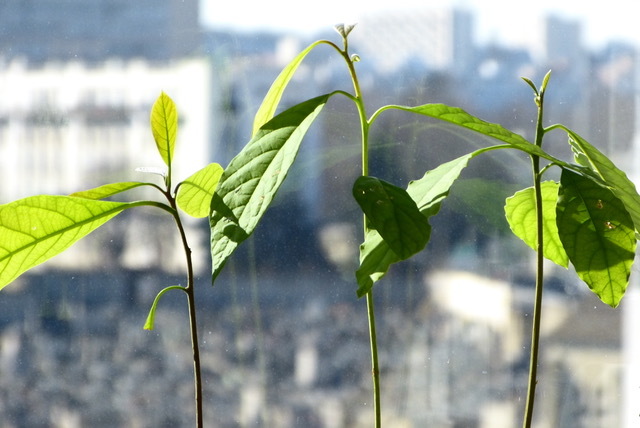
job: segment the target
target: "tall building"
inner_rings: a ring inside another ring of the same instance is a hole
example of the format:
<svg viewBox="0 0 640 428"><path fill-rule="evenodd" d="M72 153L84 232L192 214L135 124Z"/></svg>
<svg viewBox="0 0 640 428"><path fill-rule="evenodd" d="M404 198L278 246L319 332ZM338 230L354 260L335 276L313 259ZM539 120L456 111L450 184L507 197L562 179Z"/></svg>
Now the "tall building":
<svg viewBox="0 0 640 428"><path fill-rule="evenodd" d="M95 0L3 0L0 4L0 57L11 58L24 57L31 62L38 63L54 59L59 60L81 59L87 61L98 61L110 57L161 60L172 59L191 54L198 48L200 35L198 16L199 0Z"/></svg>

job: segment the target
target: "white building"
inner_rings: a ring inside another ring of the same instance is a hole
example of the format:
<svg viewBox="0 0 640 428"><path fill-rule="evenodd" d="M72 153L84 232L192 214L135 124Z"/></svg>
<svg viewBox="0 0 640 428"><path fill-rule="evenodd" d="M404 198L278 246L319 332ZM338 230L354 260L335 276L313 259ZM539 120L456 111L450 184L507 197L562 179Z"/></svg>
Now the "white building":
<svg viewBox="0 0 640 428"><path fill-rule="evenodd" d="M78 62L64 63L49 63L35 69L18 60L0 66L0 194L0 203L6 203L23 197L39 194L67 194L108 183L126 181L147 181L162 185L162 179L156 174L136 172L137 167L167 168L157 151L150 127L150 110L162 90L173 99L178 109L179 124L173 172L174 185L214 160L220 125L215 121L221 116L213 113L219 104L220 90L214 87L213 68L207 58L192 58L169 63L155 64L142 60L128 61L112 60L97 65ZM68 251L52 260L46 267L68 267L74 269L104 267L114 263L137 269L161 266L165 269L183 269L184 256L176 252L182 247L173 242L175 228L157 225L168 216L154 216L152 210L134 210L135 217L125 223L131 227L123 231L108 230L76 244ZM163 199L160 193L119 195L119 200L148 198ZM123 241L122 252L110 253L107 249ZM199 245L206 245L206 240L199 238ZM199 259L196 268L204 265Z"/></svg>
<svg viewBox="0 0 640 428"><path fill-rule="evenodd" d="M149 117L152 104L162 91L166 92L177 105L180 123L178 135L174 183L212 161L215 124L212 112L214 91L211 65L206 58L182 60L171 64L156 65L143 61L108 61L97 66L80 63L49 63L40 68L31 68L18 60L0 66L0 201L5 202L29 195L45 193L63 194L114 181L154 179L135 172L135 167L165 167L157 152L150 129Z"/></svg>
<svg viewBox="0 0 640 428"><path fill-rule="evenodd" d="M422 63L432 69L442 71L449 70L464 73L472 58L474 50L473 37L473 16L471 12L455 8L439 8L426 7L413 10L390 10L386 13L379 13L364 16L350 36L354 52L359 54L368 61L378 64L382 72L392 72L409 63L416 62Z"/></svg>

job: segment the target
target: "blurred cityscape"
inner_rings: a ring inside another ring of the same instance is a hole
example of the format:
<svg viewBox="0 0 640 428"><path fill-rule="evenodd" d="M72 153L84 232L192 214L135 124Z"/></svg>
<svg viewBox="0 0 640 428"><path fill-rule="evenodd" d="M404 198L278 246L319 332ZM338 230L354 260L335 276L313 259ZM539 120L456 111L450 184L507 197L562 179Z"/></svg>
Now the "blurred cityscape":
<svg viewBox="0 0 640 428"><path fill-rule="evenodd" d="M340 42L333 29L309 38L292 34L229 32L201 27L197 0L40 0L4 0L0 5L0 204L33 194L66 194L114 181L155 180L135 168L163 166L149 130L149 111L160 90L172 96L181 115L174 182L214 161L225 166L250 138L253 116L274 78L295 55L319 37ZM253 237L240 248L211 289L207 221L188 221L188 232L196 255L207 427L372 427L371 373L365 303L357 299L354 273L358 258L360 213L350 189L360 170L358 116L348 100L334 97L306 137L296 166ZM155 331L142 330L149 306L162 287L184 282L183 256L170 217L144 209L126 212L60 256L24 275L0 292L0 428L37 427L172 427L193 425L193 384L186 301L170 293L160 301ZM429 247L413 261L396 265L376 288L384 422L387 427L498 428L519 426L526 393L534 277L532 253L510 235L503 213L504 199L530 182L527 158L509 153L473 161L432 222L434 229ZM638 176L638 47L612 41L596 52L585 47L580 21L548 15L527 47L515 48L496 42L480 46L474 39L474 13L465 9L424 7L415 11L367 15L350 36L350 50L362 57L356 68L369 111L386 104L417 105L435 101L453 105L533 139L536 109L531 91L520 76L538 82L552 69L545 110L548 123L564 123L602 150L633 177ZM640 425L639 345L630 330L639 316L636 283L617 310L602 304L572 272L549 265L545 292L543 330L535 427L631 427ZM432 121L388 112L372 127L372 174L404 186L438 164L493 142ZM284 95L283 107L337 89L350 90L351 82L341 57L322 45L307 56ZM551 135L544 148L559 156L572 159L562 135ZM134 192L130 198L154 197Z"/></svg>

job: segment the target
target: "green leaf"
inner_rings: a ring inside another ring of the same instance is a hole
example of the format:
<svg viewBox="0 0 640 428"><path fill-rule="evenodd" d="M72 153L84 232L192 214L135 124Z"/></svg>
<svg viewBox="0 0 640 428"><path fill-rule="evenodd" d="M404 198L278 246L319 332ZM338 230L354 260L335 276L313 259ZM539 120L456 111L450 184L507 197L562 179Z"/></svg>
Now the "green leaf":
<svg viewBox="0 0 640 428"><path fill-rule="evenodd" d="M76 242L124 210L140 204L102 201L66 196L56 196L43 195L30 197L0 206L0 290L26 271L62 252Z"/></svg>
<svg viewBox="0 0 640 428"><path fill-rule="evenodd" d="M181 183L178 192L176 201L179 207L189 215L198 218L202 218L208 216L210 209L212 196L223 172L223 168L218 163L211 163L191 176Z"/></svg>
<svg viewBox="0 0 640 428"><path fill-rule="evenodd" d="M216 278L228 258L239 244L251 234L278 191L296 157L303 137L330 97L329 94L306 101L291 108L278 115L264 125L252 139L230 163L223 173L211 203L210 224L211 230L212 278Z"/></svg>
<svg viewBox="0 0 640 428"><path fill-rule="evenodd" d="M507 220L513 233L535 251L537 247L537 230L535 188L531 187L517 192L511 197L506 199L505 212ZM556 208L559 184L553 181L541 182L543 210L543 256L561 266L567 268L569 260L560 238L556 221Z"/></svg>
<svg viewBox="0 0 640 428"><path fill-rule="evenodd" d="M394 106L393 107L401 110L430 117L451 123L481 134L504 142L519 150L548 159L554 162L562 162L556 159L534 144L531 143L518 134L512 132L498 124L487 122L476 117L459 108L441 104L428 104L414 107Z"/></svg>
<svg viewBox="0 0 640 428"><path fill-rule="evenodd" d="M145 323L143 328L146 330L154 330L155 316L156 310L160 299L167 291L175 289L185 291L184 287L176 285L170 286L165 288L158 293L153 302L149 312Z"/></svg>
<svg viewBox="0 0 640 428"><path fill-rule="evenodd" d="M151 185L150 183L140 182L121 182L117 183L113 183L104 185L91 189L74 193L69 196L87 199L98 200L103 199L128 190L142 186Z"/></svg>
<svg viewBox="0 0 640 428"><path fill-rule="evenodd" d="M617 198L621 200L632 219L634 227L636 232L640 232L640 196L637 191L635 185L622 170L618 169L610 159L597 149L577 134L570 130L566 130L570 137L569 141L576 156L576 160L582 164L589 167L594 174L603 181L606 186L610 188ZM589 177L590 175L584 174Z"/></svg>
<svg viewBox="0 0 640 428"><path fill-rule="evenodd" d="M393 251L403 260L424 249L428 241L430 233L430 226L427 219L418 209L416 203L405 190L377 178L362 176L355 181L353 188L353 195L366 216L370 227L378 232Z"/></svg>
<svg viewBox="0 0 640 428"><path fill-rule="evenodd" d="M557 212L557 221L560 238L571 262L574 266L578 275L603 302L613 307L618 305L626 290L636 249L636 243L633 222L623 203L610 190L598 185L593 180L563 169L558 197Z"/></svg>
<svg viewBox="0 0 640 428"><path fill-rule="evenodd" d="M316 41L310 45L296 56L281 72L272 84L254 118L253 131L252 135L255 136L259 129L267 122L273 118L283 93L285 89L298 67L309 52L315 47L320 44L325 43L324 41Z"/></svg>
<svg viewBox="0 0 640 428"><path fill-rule="evenodd" d="M170 168L172 164L177 133L178 125L178 113L174 102L169 96L162 92L153 105L150 119L152 132L158 151L166 165Z"/></svg>
<svg viewBox="0 0 640 428"><path fill-rule="evenodd" d="M448 195L451 187L457 179L462 171L468 164L469 160L485 150L479 150L443 164L425 174L421 179L411 182L407 189L407 193L415 202L420 212L426 219L438 213L442 202ZM368 293L376 282L386 274L391 264L402 261L375 230L370 230L365 237L365 241L360 247L360 268L355 272L358 285L357 296L361 297ZM430 226L427 230L430 233Z"/></svg>
<svg viewBox="0 0 640 428"><path fill-rule="evenodd" d="M370 291L374 284L386 275L391 265L401 261L399 257L389 246L383 239L377 231L372 229L367 232L364 242L360 247L360 266L356 273L356 278L358 285L357 296L361 297L365 295Z"/></svg>

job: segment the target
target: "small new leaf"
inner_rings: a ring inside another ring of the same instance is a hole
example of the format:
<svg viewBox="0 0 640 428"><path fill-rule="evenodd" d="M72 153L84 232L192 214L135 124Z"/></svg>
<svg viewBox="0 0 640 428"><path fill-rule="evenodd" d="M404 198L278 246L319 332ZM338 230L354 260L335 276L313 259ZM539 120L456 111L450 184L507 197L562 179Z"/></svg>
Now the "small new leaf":
<svg viewBox="0 0 640 428"><path fill-rule="evenodd" d="M372 177L363 176L356 180L353 187L353 195L367 218L369 227L376 230L393 251L398 255L401 260L405 260L423 249L428 241L430 233L430 226L427 219L419 210L415 202L406 191L382 180Z"/></svg>
<svg viewBox="0 0 640 428"><path fill-rule="evenodd" d="M599 185L590 179L563 169L558 197L557 212L557 220L559 235L566 252L578 275L603 302L613 307L618 305L624 294L628 284L636 247L636 241L633 222L622 201L616 197L612 191Z"/></svg>
<svg viewBox="0 0 640 428"><path fill-rule="evenodd" d="M174 102L168 95L162 92L153 105L150 118L151 127L153 136L159 153L166 165L171 168L174 152L178 126L178 113Z"/></svg>
<svg viewBox="0 0 640 428"><path fill-rule="evenodd" d="M148 330L154 330L155 317L157 306L161 297L168 291L173 289L185 291L184 287L176 285L170 286L165 288L158 293L153 302L148 314L147 318L143 327L143 329Z"/></svg>
<svg viewBox="0 0 640 428"><path fill-rule="evenodd" d="M198 218L202 218L208 216L210 209L212 196L223 172L223 168L218 163L212 163L198 171L181 183L178 192L176 201L179 207L190 216Z"/></svg>

